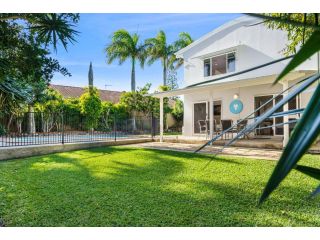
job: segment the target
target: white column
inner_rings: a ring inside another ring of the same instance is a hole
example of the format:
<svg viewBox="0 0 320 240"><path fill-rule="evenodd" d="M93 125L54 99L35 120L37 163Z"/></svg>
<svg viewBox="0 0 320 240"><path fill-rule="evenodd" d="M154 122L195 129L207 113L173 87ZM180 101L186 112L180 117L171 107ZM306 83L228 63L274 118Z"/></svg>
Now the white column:
<svg viewBox="0 0 320 240"><path fill-rule="evenodd" d="M287 144L289 140L289 124L285 124L283 127L284 129L283 142L283 146L284 148ZM283 90L287 89L289 85L287 80L285 80L282 82L283 86ZM283 118L284 123L287 123L289 120L289 115L285 115ZM288 105L288 103L283 106L283 110L284 112L289 110ZM288 91L283 94L284 99L288 94Z"/></svg>
<svg viewBox="0 0 320 240"><path fill-rule="evenodd" d="M164 118L163 114L164 116L163 107L163 97L160 97L160 142L163 142L163 134L164 122Z"/></svg>
<svg viewBox="0 0 320 240"><path fill-rule="evenodd" d="M214 128L213 121L213 99L211 96L210 100L209 105L208 115L209 114L208 118L209 120L210 136L210 139L214 138L213 137L213 131L214 133L213 128ZM211 95L212 97L212 94Z"/></svg>

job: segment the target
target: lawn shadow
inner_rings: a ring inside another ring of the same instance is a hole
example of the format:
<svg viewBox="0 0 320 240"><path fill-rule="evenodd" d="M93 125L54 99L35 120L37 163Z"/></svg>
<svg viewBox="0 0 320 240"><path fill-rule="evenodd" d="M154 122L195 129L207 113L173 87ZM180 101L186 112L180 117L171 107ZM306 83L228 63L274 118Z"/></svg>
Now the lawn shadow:
<svg viewBox="0 0 320 240"><path fill-rule="evenodd" d="M290 187L284 187L284 194L293 192L298 195L291 199L287 198L276 199L276 204L270 201L261 207L257 207L258 196L256 182L240 182L236 184L227 183L221 178L207 178L186 175L186 165L193 162L198 163L198 169L202 168L202 162L207 162L209 158L205 155L148 149L138 149L122 147L108 147L49 155L22 163L17 162L17 166L9 166L8 177L20 169L19 174L4 184L6 194L0 194L6 198L4 205L9 209L5 211L1 210L5 223L10 226L227 226L288 225L299 222L306 225L319 225L319 219L310 220L298 217L305 213L312 215L309 208L305 207L306 201L297 199L306 193L306 190ZM72 164L73 168L35 168L34 163L61 164ZM219 157L215 159L217 165L238 166L239 162L235 160L224 159ZM284 215L281 211L289 212L295 200L299 202L299 206L294 208L295 214ZM278 222L272 218L266 219L271 214L284 222ZM267 178L263 178L263 182L257 187L262 189ZM208 169L204 169L205 174L212 174ZM134 160L130 159L134 155Z"/></svg>

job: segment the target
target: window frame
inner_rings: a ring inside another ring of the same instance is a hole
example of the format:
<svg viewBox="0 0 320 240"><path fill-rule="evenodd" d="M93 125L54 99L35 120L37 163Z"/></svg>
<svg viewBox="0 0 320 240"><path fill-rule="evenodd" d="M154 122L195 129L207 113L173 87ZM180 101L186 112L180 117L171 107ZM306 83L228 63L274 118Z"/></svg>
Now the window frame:
<svg viewBox="0 0 320 240"><path fill-rule="evenodd" d="M225 74L232 73L228 71L228 55L230 54L234 54L235 61L235 65L234 69L235 69L233 72L236 72L236 68L237 55L235 50L231 51L230 51L223 53L214 55L203 59L203 77L207 78L209 77L213 77ZM225 67L226 69L226 73L223 73L214 75L213 72L212 63L212 59L216 57L222 56L224 55L226 56ZM209 76L205 76L205 61L206 61L209 60L210 62L210 74Z"/></svg>

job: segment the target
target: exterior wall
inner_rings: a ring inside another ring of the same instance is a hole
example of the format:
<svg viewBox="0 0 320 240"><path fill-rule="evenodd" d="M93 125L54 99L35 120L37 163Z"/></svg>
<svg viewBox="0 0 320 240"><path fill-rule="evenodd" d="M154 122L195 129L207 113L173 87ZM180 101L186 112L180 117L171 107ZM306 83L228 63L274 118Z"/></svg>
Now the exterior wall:
<svg viewBox="0 0 320 240"><path fill-rule="evenodd" d="M231 119L234 121L241 119L252 113L254 110L254 97L257 96L270 95L280 93L283 89L282 85L278 84L274 86L271 84L262 84L260 85L251 86L245 87L232 87L228 88L224 87L210 87L210 89L195 93L191 94L184 95L184 119L183 136L196 136L200 134L193 134L193 104L197 102L210 102L210 111L212 111L212 101L217 100L222 100L222 119ZM238 93L239 97L238 99L242 101L243 105L243 111L239 114L234 114L230 112L229 107L230 103L234 100L233 95ZM307 93L300 96L301 107L305 107L310 98L312 93ZM209 113L210 117L213 112Z"/></svg>
<svg viewBox="0 0 320 240"><path fill-rule="evenodd" d="M234 51L236 52L236 71L240 71L252 67L277 59L284 57L283 52L287 43L287 36L286 32L279 30L273 30L269 29L262 24L251 26L250 27L248 22L244 22L242 26L236 23L234 27L230 27L219 32L204 41L193 46L181 55L185 61L184 68L184 81L185 86L195 83L223 76L223 75L204 77L203 66L203 60L210 57L224 53ZM228 79L227 81L277 74L283 69L288 62L287 60L258 70L234 77ZM311 59L295 70L316 70L317 65L316 56L315 54Z"/></svg>
<svg viewBox="0 0 320 240"><path fill-rule="evenodd" d="M206 35L176 54L184 59L184 85L186 86L224 76L225 74L214 76L204 77L204 69L203 60L214 56L234 51L236 54L235 72L250 68L284 57L283 52L287 44L287 33L280 30L273 30L269 29L263 24L251 25L262 20L245 17L233 21ZM269 79L268 83L260 84L258 79L250 86L243 84L245 80L258 78L263 79L268 76L270 77L280 73L289 61L287 60L254 71L219 81L219 83L227 83L220 86L210 85L204 90L197 90L193 93L184 95L184 121L183 134L186 136L193 136L193 103L206 101L210 103L210 112L212 107L211 105L213 100L222 100L222 119L231 119L235 121L246 116L254 111L254 96L275 94L280 92L283 88L280 83L273 87L271 83L274 79ZM240 114L236 115L231 113L229 107L235 93L239 94L239 99L243 102L244 108ZM317 70L317 56L316 55L294 70L313 71ZM305 108L312 94L312 91L307 91L300 96L300 107ZM285 78L291 80L296 78ZM294 81L289 83L294 84Z"/></svg>

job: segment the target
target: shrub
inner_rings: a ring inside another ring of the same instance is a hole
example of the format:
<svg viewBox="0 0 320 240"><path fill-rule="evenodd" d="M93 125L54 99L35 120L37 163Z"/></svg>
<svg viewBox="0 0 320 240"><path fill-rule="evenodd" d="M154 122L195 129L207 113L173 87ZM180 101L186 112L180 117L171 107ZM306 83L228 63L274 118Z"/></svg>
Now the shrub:
<svg viewBox="0 0 320 240"><path fill-rule="evenodd" d="M86 117L85 122L85 124L88 129L93 129L97 127L98 123L102 110L102 104L99 95L98 90L95 88L87 88L84 94L81 95L80 100L80 105L81 113Z"/></svg>

